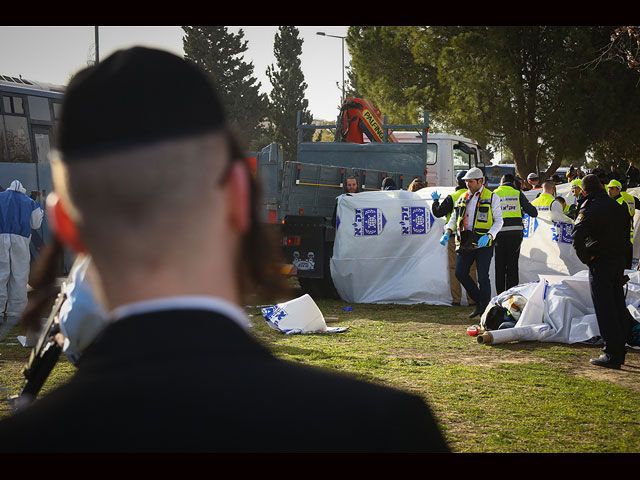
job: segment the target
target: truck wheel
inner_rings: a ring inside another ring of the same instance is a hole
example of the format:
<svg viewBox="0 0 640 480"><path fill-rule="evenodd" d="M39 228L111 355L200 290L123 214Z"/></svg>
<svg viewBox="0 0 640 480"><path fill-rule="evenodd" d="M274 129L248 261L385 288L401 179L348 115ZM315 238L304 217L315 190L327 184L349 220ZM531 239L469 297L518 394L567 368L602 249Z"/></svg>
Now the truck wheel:
<svg viewBox="0 0 640 480"><path fill-rule="evenodd" d="M321 283L322 279L304 278L298 277L298 281L303 293L309 294L311 297L320 298L324 298L323 290Z"/></svg>

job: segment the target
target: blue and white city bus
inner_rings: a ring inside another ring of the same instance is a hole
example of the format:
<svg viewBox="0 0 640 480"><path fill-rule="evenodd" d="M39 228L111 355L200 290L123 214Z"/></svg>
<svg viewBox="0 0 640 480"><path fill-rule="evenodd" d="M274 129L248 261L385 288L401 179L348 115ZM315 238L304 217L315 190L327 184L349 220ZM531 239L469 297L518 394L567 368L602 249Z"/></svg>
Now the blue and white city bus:
<svg viewBox="0 0 640 480"><path fill-rule="evenodd" d="M24 79L0 74L0 191L5 190L13 180L18 179L26 189L26 193L43 206L46 196L53 188L48 154L52 146L57 123L60 117L64 87ZM52 237L45 221L40 229L32 231L32 240L31 244L32 260L37 257L41 247Z"/></svg>

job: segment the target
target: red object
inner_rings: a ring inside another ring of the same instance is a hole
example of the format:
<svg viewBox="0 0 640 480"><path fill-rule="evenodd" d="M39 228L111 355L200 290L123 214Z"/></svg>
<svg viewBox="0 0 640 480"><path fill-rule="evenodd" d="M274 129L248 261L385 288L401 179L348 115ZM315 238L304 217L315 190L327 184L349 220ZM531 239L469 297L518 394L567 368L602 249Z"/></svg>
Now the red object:
<svg viewBox="0 0 640 480"><path fill-rule="evenodd" d="M363 135L366 135L370 142L383 142L383 123L381 111L375 107L367 99L353 98L346 98L341 108L337 124L338 130L338 141L354 143L365 143ZM397 142L397 140L391 132L388 136L388 142Z"/></svg>
<svg viewBox="0 0 640 480"><path fill-rule="evenodd" d="M251 174L255 177L257 173L257 158L255 157L246 157L246 160L250 170Z"/></svg>
<svg viewBox="0 0 640 480"><path fill-rule="evenodd" d="M474 325L467 328L467 334L471 336L475 336L479 333L480 329L478 326Z"/></svg>

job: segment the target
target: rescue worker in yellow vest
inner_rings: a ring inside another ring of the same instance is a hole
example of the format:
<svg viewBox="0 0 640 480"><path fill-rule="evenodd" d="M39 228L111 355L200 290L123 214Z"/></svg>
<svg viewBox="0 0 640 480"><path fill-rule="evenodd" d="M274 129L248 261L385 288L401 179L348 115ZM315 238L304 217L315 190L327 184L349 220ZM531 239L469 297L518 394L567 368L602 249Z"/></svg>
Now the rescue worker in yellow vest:
<svg viewBox="0 0 640 480"><path fill-rule="evenodd" d="M532 217L537 217L538 211L529 201L524 193L514 188L514 175L506 174L501 179L501 185L493 192L500 198L503 220L503 226L497 235L494 242L495 252L494 264L495 272L496 293L499 294L519 284L519 262L520 250L523 238L523 213L527 214Z"/></svg>
<svg viewBox="0 0 640 480"><path fill-rule="evenodd" d="M569 217L575 220L577 216L578 209L580 208L580 203L584 200L585 196L582 187L582 181L579 177L571 181L571 191L574 198L574 202L566 206L564 213Z"/></svg>
<svg viewBox="0 0 640 480"><path fill-rule="evenodd" d="M459 197L457 201L440 243L446 245L451 235L455 230L457 251L455 275L470 296L476 303L475 310L468 316L472 318L483 313L491 300L491 287L489 271L494 249L493 243L497 234L503 226L502 210L499 197L484 186L485 176L481 169L475 167L470 169L464 177L468 191ZM475 261L477 267L478 283L473 280L469 274L471 266Z"/></svg>
<svg viewBox="0 0 640 480"><path fill-rule="evenodd" d="M622 184L617 180L611 180L607 186L606 186L609 197L615 200L620 204L626 204L631 218L630 242L633 245L634 232L633 231L634 224L633 220L635 215L636 203L637 199L633 196L623 190Z"/></svg>
<svg viewBox="0 0 640 480"><path fill-rule="evenodd" d="M440 195L436 190L431 193L433 201L431 208L433 215L438 218L446 216L446 222L448 223L455 204L459 197L467 191L467 187L463 178L468 171L464 170L458 173L456 177L457 188L455 192L449 195L440 203ZM448 243L448 262L449 270L450 290L452 298L452 306L460 306L462 298L462 288L460 283L455 276L456 252L455 237L450 237ZM470 274L475 282L477 280L477 275L475 263L471 267ZM471 299L467 291L467 300L469 305L475 305L475 301Z"/></svg>
<svg viewBox="0 0 640 480"><path fill-rule="evenodd" d="M534 200L530 203L540 212L552 212L563 214L563 206L555 199L556 195L556 188L555 183L551 180L545 180L542 185L542 193Z"/></svg>

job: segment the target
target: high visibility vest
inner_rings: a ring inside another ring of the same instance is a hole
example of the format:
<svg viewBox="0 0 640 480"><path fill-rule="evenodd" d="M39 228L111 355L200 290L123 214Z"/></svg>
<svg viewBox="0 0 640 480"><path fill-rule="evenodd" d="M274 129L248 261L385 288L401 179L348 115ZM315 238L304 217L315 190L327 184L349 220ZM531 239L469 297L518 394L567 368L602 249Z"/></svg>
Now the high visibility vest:
<svg viewBox="0 0 640 480"><path fill-rule="evenodd" d="M554 196L547 193L543 193L533 201L530 203L539 211L551 211L551 206L554 201L556 201Z"/></svg>
<svg viewBox="0 0 640 480"><path fill-rule="evenodd" d="M489 189L484 187L476 204L473 228L474 237L473 244L477 246L477 241L481 236L486 235L493 224L493 219L491 205L493 194ZM462 225L470 192L466 191L458 199L455 206L457 215L456 245L460 245L460 233L462 230ZM487 246L492 245L493 241L491 238Z"/></svg>
<svg viewBox="0 0 640 480"><path fill-rule="evenodd" d="M522 230L522 214L520 200L520 191L508 185L500 185L494 192L500 199L504 224L500 231L502 232L518 230Z"/></svg>
<svg viewBox="0 0 640 480"><path fill-rule="evenodd" d="M622 199L629 205L630 214L633 218L634 217L635 213L635 197L625 191L621 191L620 194Z"/></svg>
<svg viewBox="0 0 640 480"><path fill-rule="evenodd" d="M452 193L451 196L453 201L453 205L455 209L455 207L456 203L462 194L467 193L468 189L461 188ZM448 213L446 219L446 223L448 223L450 219L451 213L452 212Z"/></svg>
<svg viewBox="0 0 640 480"><path fill-rule="evenodd" d="M626 204L628 208L629 213L631 217L630 240L633 245L634 231L633 224L633 220L635 213L635 202L634 197L626 192L620 192L620 195L614 199L620 204ZM630 200L626 199L629 198Z"/></svg>

